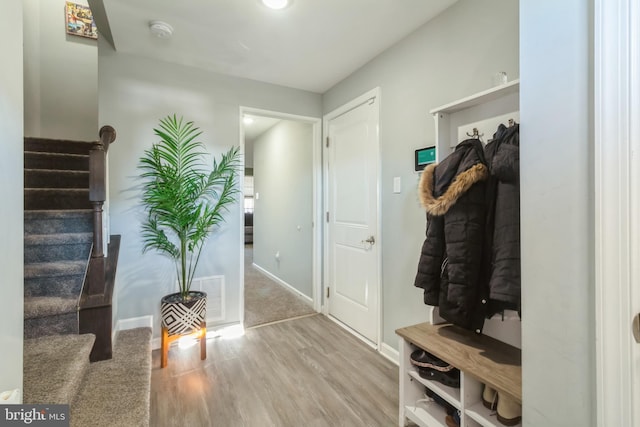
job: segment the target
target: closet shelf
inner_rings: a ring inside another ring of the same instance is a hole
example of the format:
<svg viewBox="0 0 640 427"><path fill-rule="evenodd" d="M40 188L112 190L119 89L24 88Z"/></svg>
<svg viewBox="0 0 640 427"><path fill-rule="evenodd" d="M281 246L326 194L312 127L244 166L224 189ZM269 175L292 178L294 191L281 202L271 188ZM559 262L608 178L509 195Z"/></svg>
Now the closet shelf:
<svg viewBox="0 0 640 427"><path fill-rule="evenodd" d="M453 113L494 100L498 99L507 95L519 92L519 78L512 81L486 90L458 100L435 108L429 111L433 115L440 113Z"/></svg>
<svg viewBox="0 0 640 427"><path fill-rule="evenodd" d="M407 372L409 376L431 390L442 398L457 409L461 410L460 397L460 389L458 388L449 387L443 384L433 381L427 380L421 377L416 370Z"/></svg>
<svg viewBox="0 0 640 427"><path fill-rule="evenodd" d="M398 329L396 333L406 341L430 353L454 366L467 375L506 394L522 404L521 350L485 335L479 335L450 324L433 325L428 323L423 323Z"/></svg>
<svg viewBox="0 0 640 427"><path fill-rule="evenodd" d="M465 410L466 414L472 419L478 423L483 427L504 427L504 425L498 421L495 412L485 408L483 404L480 402ZM521 427L521 423L520 423L512 427Z"/></svg>

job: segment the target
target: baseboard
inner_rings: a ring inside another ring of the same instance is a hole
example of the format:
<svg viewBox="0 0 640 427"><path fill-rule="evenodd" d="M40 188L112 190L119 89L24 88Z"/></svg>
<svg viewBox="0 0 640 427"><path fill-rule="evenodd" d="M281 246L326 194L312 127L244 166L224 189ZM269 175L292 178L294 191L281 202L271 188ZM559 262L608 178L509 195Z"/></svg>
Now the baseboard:
<svg viewBox="0 0 640 427"><path fill-rule="evenodd" d="M399 351L397 350L385 343L381 344L380 354L390 361L399 366Z"/></svg>
<svg viewBox="0 0 640 427"><path fill-rule="evenodd" d="M116 331L133 329L143 327L148 327L153 329L153 315L148 315L132 318L118 320L116 328L118 330Z"/></svg>
<svg viewBox="0 0 640 427"><path fill-rule="evenodd" d="M118 320L115 327L112 331L112 342L115 346L117 332L123 330L127 330L144 327L150 327L153 333L153 315L146 315L148 316L143 316Z"/></svg>
<svg viewBox="0 0 640 427"><path fill-rule="evenodd" d="M157 338L153 338L151 342L152 346L152 350L157 350L161 348L161 338L159 337Z"/></svg>
<svg viewBox="0 0 640 427"><path fill-rule="evenodd" d="M275 282L285 287L290 290L303 299L309 304L313 306L313 300L308 296L302 293L294 287L271 273L263 268L254 263L251 265L258 270L258 271L266 276Z"/></svg>

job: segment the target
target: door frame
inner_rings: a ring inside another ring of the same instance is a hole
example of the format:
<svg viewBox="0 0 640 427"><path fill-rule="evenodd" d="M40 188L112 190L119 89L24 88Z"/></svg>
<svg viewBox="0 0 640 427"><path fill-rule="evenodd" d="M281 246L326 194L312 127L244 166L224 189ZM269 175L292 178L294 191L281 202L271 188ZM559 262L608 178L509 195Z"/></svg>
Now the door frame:
<svg viewBox="0 0 640 427"><path fill-rule="evenodd" d="M322 296L323 300L322 313L358 338L378 351L381 351L382 339L382 294L382 255L383 241L381 229L382 218L381 201L381 166L380 143L380 117L381 95L380 86L368 91L335 109L323 116L323 139L322 147L323 179L323 209L321 213L323 224L323 275ZM376 133L376 145L374 153L376 157L376 207L377 213L376 236L376 244L379 245L376 262L377 266L377 303L375 307L377 331L376 342L372 342L344 323L329 315L329 306L326 300L329 274L329 229L325 216L329 208L328 156L326 140L329 134L329 122L334 119L363 104L373 97L377 103L378 125Z"/></svg>
<svg viewBox="0 0 640 427"><path fill-rule="evenodd" d="M292 114L244 106L239 106L239 144L242 157L242 177L244 177L245 161L245 139L243 117L247 114L307 123L312 125L312 148L313 156L312 161L313 165L312 176L312 223L313 229L312 236L312 295L313 309L317 312L321 312L322 296L322 178L322 157L321 118ZM245 285L244 264L244 243L240 247L240 291L239 303L240 323L244 325L244 289ZM244 224L244 209L240 208L240 224ZM239 182L241 194L244 194L244 178ZM244 234L241 229L240 237L244 242Z"/></svg>
<svg viewBox="0 0 640 427"><path fill-rule="evenodd" d="M639 41L640 9L636 0L594 0L594 102L595 226L595 344L597 423L599 427L640 424L640 409L636 406L640 395L640 345L632 339L632 318L640 309L640 267L636 261L640 252L640 195L640 126L635 119L640 113L640 45Z"/></svg>

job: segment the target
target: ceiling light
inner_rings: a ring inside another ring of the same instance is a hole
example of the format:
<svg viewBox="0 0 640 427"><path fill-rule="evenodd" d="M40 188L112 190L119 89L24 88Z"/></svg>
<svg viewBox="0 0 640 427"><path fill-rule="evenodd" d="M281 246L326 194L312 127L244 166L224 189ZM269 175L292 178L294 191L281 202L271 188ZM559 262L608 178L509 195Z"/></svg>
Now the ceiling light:
<svg viewBox="0 0 640 427"><path fill-rule="evenodd" d="M290 1L288 0L262 0L263 4L272 9L278 10L286 8L289 5Z"/></svg>
<svg viewBox="0 0 640 427"><path fill-rule="evenodd" d="M172 26L167 23L162 21L155 20L149 22L149 26L150 32L154 35L159 38L168 38L172 36L173 30Z"/></svg>
<svg viewBox="0 0 640 427"><path fill-rule="evenodd" d="M251 125L254 121L254 119L248 116L245 116L243 119L243 123L246 125Z"/></svg>

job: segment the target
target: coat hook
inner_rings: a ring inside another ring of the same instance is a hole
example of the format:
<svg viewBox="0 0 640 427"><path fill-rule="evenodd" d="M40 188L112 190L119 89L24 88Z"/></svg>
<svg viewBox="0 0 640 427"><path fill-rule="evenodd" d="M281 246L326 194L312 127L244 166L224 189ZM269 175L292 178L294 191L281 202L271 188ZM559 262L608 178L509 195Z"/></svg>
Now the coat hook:
<svg viewBox="0 0 640 427"><path fill-rule="evenodd" d="M509 119L508 123L509 127L511 127L515 125L516 123L514 119Z"/></svg>
<svg viewBox="0 0 640 427"><path fill-rule="evenodd" d="M484 134L480 134L478 129L477 128L473 128L472 132L474 132L471 134L467 132L467 136L477 139L481 139L480 138L485 135Z"/></svg>

